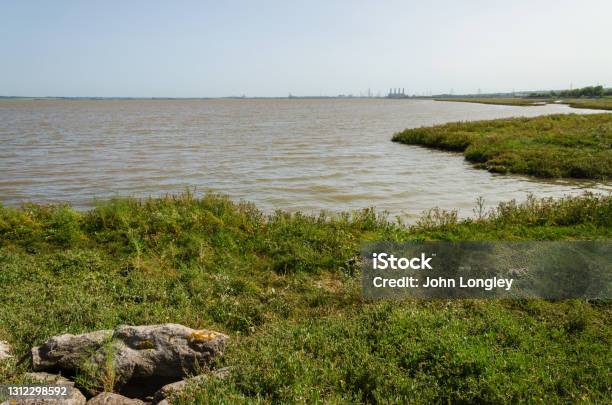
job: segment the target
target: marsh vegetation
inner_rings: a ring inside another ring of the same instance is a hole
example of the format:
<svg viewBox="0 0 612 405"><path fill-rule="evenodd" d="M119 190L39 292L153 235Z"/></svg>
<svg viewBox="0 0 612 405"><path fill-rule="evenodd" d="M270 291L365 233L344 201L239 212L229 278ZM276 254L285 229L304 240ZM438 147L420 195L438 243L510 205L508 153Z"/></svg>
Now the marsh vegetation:
<svg viewBox="0 0 612 405"><path fill-rule="evenodd" d="M508 202L487 213L478 205L472 219L460 221L454 213L431 209L414 226L406 226L370 209L335 215L308 215L282 212L266 215L250 203L235 203L222 196L210 195L199 198L189 193L153 199L113 199L83 213L64 205L43 206L26 204L19 208L0 207L0 337L15 346L15 360L0 364L0 381L18 383L29 364L15 361L49 336L111 328L121 324L153 324L171 322L222 331L233 337L230 348L218 366L235 365L229 380L208 379L176 400L180 403L261 403L324 402L328 403L443 402L610 402L609 379L612 307L606 302L524 300L520 301L439 300L400 302L363 302L360 296L359 271L354 259L363 241L379 239L396 240L569 240L610 239L612 235L612 197L591 195L552 201L532 198L523 203Z"/></svg>

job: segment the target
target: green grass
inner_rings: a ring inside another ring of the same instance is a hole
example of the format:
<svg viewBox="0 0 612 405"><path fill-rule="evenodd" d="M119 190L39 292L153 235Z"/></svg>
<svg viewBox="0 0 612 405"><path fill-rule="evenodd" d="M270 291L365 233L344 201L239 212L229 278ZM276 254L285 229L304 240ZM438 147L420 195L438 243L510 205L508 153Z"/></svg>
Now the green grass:
<svg viewBox="0 0 612 405"><path fill-rule="evenodd" d="M508 97L470 97L468 98L446 98L434 99L437 101L463 102L498 105L523 106L534 106L543 105L551 103L557 103L566 104L574 108L596 109L605 110L612 110L612 97L590 98L559 98L555 99L547 98L530 98Z"/></svg>
<svg viewBox="0 0 612 405"><path fill-rule="evenodd" d="M467 160L492 172L528 174L540 177L565 178L584 178L606 180L612 177L612 113L586 115L568 114L553 115L531 118L516 118L481 121L451 123L429 127L408 129L394 135L393 141L413 145L419 145L452 151L463 152Z"/></svg>
<svg viewBox="0 0 612 405"><path fill-rule="evenodd" d="M336 403L541 402L546 403L575 402L610 403L611 306L608 302L439 300L367 303L360 299L359 272L353 261L363 241L379 239L396 240L580 240L612 239L612 196L587 195L555 201L530 199L524 203L508 202L487 213L476 210L476 219L459 220L455 214L431 209L414 226L405 226L369 209L341 215L264 214L253 206L213 195L197 198L189 194L147 200L115 199L82 213L65 206L26 205L21 208L0 207L0 337L13 345L18 359L31 347L59 333L78 333L128 324L181 323L191 327L216 329L232 336L231 345L217 366L236 366L228 381L208 380L177 399L178 403ZM28 361L16 366L13 361L0 364L0 382L20 382Z"/></svg>

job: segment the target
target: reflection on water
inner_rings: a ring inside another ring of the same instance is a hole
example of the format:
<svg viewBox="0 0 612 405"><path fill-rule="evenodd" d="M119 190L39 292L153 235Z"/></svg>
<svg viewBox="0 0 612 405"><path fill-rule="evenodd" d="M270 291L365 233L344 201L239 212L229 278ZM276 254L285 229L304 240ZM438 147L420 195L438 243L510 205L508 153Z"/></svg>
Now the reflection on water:
<svg viewBox="0 0 612 405"><path fill-rule="evenodd" d="M0 101L0 201L5 204L16 204L25 200L39 202L68 201L80 208L90 206L94 197L102 198L115 195L149 196L182 191L187 187L196 187L197 192L213 191L254 202L266 211L280 208L312 212L322 210L339 211L372 206L410 218L433 206L449 209L458 208L463 215L471 215L476 197L482 195L489 206L513 198L524 199L528 192L541 197L580 193L584 190L611 191L611 184L575 181L539 181L523 176L497 175L473 168L459 155L389 142L393 133L405 128L454 121L568 112L588 113L588 110L573 110L564 105L521 107L426 101L390 100L294 100L78 100Z"/></svg>

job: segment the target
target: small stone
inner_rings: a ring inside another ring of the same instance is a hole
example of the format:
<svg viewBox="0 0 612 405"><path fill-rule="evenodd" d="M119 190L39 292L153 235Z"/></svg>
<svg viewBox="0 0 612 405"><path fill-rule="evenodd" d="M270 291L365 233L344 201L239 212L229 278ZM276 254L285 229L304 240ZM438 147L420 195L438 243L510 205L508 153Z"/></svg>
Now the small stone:
<svg viewBox="0 0 612 405"><path fill-rule="evenodd" d="M155 394L154 399L159 403L164 400L171 395L179 392L186 388L190 384L196 384L201 382L211 377L215 378L224 379L228 377L231 371L231 367L225 367L220 369L215 370L209 373L199 375L169 384L166 385L159 389Z"/></svg>
<svg viewBox="0 0 612 405"><path fill-rule="evenodd" d="M168 397L175 393L182 391L186 387L188 383L202 381L201 376L197 376L189 379L182 380L169 384L165 385L161 388L155 393L154 398L155 402L158 403L164 400Z"/></svg>
<svg viewBox="0 0 612 405"><path fill-rule="evenodd" d="M11 353L11 348L7 341L0 341L0 361L2 361L8 359L12 357L10 353Z"/></svg>
<svg viewBox="0 0 612 405"><path fill-rule="evenodd" d="M98 395L94 397L87 401L87 405L143 405L147 403L137 399L128 398L118 394L107 392L103 392Z"/></svg>
<svg viewBox="0 0 612 405"><path fill-rule="evenodd" d="M230 376L231 372L234 367L232 366L227 366L229 367L225 367L215 370L214 370L210 373L215 377L224 380Z"/></svg>

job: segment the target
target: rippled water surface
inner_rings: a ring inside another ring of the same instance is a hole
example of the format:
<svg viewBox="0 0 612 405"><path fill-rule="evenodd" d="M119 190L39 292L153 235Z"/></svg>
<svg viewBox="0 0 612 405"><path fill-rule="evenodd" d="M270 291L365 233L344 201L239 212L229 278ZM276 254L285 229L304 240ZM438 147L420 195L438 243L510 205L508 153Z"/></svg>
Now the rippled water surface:
<svg viewBox="0 0 612 405"><path fill-rule="evenodd" d="M390 139L394 132L407 128L453 121L572 112L587 113L592 111L571 109L563 105L521 107L411 100L286 100L18 100L0 101L0 200L3 204L17 204L23 201L48 202L67 201L80 208L91 206L93 199L119 195L147 196L182 191L187 187L196 187L196 192L213 191L254 202L266 211L279 208L312 212L322 210L339 211L372 206L410 218L433 206L459 210L464 215L470 215L476 197L483 196L487 205L515 198L524 199L529 192L539 196L560 196L589 190L610 192L611 185L577 181L542 181L523 176L497 175L473 168L459 155L392 143Z"/></svg>

